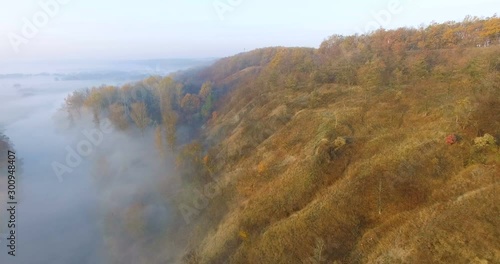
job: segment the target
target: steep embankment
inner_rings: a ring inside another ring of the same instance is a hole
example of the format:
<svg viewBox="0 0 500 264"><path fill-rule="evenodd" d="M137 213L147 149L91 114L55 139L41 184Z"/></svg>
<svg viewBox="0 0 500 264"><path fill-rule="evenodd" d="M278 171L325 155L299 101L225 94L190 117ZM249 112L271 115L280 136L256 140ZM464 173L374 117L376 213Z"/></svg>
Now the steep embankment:
<svg viewBox="0 0 500 264"><path fill-rule="evenodd" d="M197 74L213 82L215 87L226 87L227 94L218 103L214 117L206 124L198 141L206 149L199 161L205 169L200 175L210 175L224 186L221 195L211 199L208 206L192 224L195 228L190 251L184 259L190 263L367 263L483 263L500 261L499 204L500 154L497 142L500 135L500 46L435 48L425 47L412 49L398 48L398 44L411 46L410 41L399 43L394 36L398 31L382 31L364 39L340 39L324 43L320 50L278 48L258 51L229 58ZM370 45L369 51L348 46ZM389 47L381 47L391 41L395 43ZM214 74L219 69L227 74ZM202 182L211 182L209 177Z"/></svg>

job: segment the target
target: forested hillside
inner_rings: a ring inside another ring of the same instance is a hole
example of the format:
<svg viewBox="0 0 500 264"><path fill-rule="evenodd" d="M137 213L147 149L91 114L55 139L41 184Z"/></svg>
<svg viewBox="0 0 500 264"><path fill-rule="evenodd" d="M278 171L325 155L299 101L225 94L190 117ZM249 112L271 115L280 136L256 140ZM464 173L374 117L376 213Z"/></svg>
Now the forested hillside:
<svg viewBox="0 0 500 264"><path fill-rule="evenodd" d="M222 59L210 66L177 73L167 77L153 76L141 82L118 87L106 86L76 92L69 96L63 108L72 124L76 124L88 111L97 125L108 117L116 130L152 138L160 158L174 152L182 189L166 196L176 205L179 228L168 229L163 236L187 242L182 262L194 263L500 263L500 185L500 18L494 16L489 18L474 18L417 28L383 29L364 35L344 36L334 35L325 40L318 49L274 47L261 49Z"/></svg>

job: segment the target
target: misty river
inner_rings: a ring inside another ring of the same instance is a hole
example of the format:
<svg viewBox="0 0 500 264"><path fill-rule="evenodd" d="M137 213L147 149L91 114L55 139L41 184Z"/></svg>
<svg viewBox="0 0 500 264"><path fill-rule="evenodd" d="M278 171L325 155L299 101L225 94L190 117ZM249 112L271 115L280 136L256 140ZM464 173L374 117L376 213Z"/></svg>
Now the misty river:
<svg viewBox="0 0 500 264"><path fill-rule="evenodd" d="M112 191L99 189L92 177L91 157L86 159L69 173L65 173L61 182L53 168L54 162L64 164L69 148L75 148L76 144L86 138L82 133L85 129L81 127L68 131L60 123L56 114L64 102L64 98L74 90L103 85L119 85L140 79L117 80L113 79L105 80L101 79L71 80L60 81L52 75L36 75L10 76L0 78L0 130L13 142L18 158L18 162L22 160L22 172L17 181L17 221L16 225L17 245L15 258L10 258L6 253L7 226L4 221L8 216L3 208L0 214L0 263L109 263L105 245L103 210L112 210L115 202L133 199L130 193L138 188L136 182L130 180ZM125 136L112 135L100 147L110 149L105 155L111 164L122 166L114 174L128 172L137 175L145 173L138 170L136 171L122 164L135 164L136 168L141 166L152 168L148 175L160 175L160 169L137 157L145 157L143 150L147 144L138 140L137 145ZM169 209L162 205L151 204L148 209L159 227L166 222ZM123 148L119 151L110 151L117 145ZM134 155L123 156L123 153L137 153ZM1 198L2 208L7 204ZM122 142L131 142L126 147ZM91 122L86 129L92 129Z"/></svg>

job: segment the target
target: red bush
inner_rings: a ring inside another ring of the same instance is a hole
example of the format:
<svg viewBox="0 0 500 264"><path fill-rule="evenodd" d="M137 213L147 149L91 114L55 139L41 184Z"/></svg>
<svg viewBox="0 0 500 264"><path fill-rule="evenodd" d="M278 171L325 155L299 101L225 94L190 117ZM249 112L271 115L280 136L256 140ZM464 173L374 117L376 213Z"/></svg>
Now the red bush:
<svg viewBox="0 0 500 264"><path fill-rule="evenodd" d="M452 145L458 142L458 139L456 135L455 134L451 134L446 137L446 142L448 145Z"/></svg>

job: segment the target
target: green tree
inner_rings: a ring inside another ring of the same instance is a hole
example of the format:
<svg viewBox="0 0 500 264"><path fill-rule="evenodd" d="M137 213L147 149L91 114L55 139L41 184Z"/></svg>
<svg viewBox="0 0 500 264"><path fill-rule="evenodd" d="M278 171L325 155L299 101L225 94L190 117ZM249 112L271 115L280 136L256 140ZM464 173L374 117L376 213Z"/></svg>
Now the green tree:
<svg viewBox="0 0 500 264"><path fill-rule="evenodd" d="M206 100L208 97L208 96L212 94L213 85L211 81L204 82L200 90L199 95L202 100Z"/></svg>
<svg viewBox="0 0 500 264"><path fill-rule="evenodd" d="M206 98L204 103L201 109L201 113L202 117L206 119L206 118L210 117L213 109L213 105L214 101L213 96L214 98L213 93L210 93Z"/></svg>

